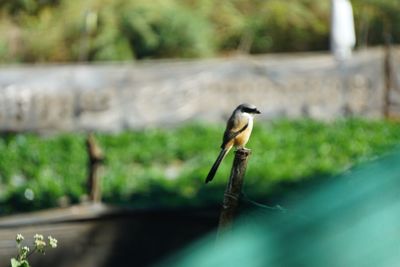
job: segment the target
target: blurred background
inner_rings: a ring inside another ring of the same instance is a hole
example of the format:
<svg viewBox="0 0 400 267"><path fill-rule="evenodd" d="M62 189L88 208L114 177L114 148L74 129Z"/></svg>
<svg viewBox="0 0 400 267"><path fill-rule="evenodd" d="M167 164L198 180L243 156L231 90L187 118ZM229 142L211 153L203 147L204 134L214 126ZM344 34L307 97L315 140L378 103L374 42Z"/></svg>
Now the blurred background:
<svg viewBox="0 0 400 267"><path fill-rule="evenodd" d="M187 0L147 1L93 0L89 1L37 0L25 0L11 1L3 0L1 4L1 46L0 55L3 63L26 62L126 61L154 58L187 58L229 55L238 51L254 54L277 52L322 51L329 49L330 21L331 2L310 0L270 1L240 0L216 3L208 0ZM399 42L399 31L398 2L391 0L353 0L353 6L358 48L384 44L385 34L389 34L394 42Z"/></svg>
<svg viewBox="0 0 400 267"><path fill-rule="evenodd" d="M0 250L0 264L6 264L15 250L15 233L40 231L59 237L59 250L32 259L36 266L123 266L127 264L147 266L157 262L217 227L219 210L232 161L232 154L225 159L212 183L204 185L205 176L218 154L226 121L235 107L244 102L255 104L262 113L256 120L252 137L247 146L252 152L243 189L249 199L274 206L284 202L286 196L297 190L310 194L310 186L331 180L361 164L367 164L394 150L400 142L400 99L399 76L400 6L397 0L262 0L238 0L222 1L200 0L2 0L0 4ZM243 212L254 209L254 204L243 203ZM294 198L301 202L303 195Z"/></svg>

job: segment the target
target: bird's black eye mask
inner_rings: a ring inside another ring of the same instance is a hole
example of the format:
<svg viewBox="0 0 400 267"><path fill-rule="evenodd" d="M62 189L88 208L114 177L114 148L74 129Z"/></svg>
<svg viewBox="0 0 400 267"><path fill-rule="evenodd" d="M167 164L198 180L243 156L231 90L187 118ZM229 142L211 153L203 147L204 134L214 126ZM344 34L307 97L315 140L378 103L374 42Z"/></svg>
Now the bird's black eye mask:
<svg viewBox="0 0 400 267"><path fill-rule="evenodd" d="M243 107L242 110L242 112L251 113L257 113L255 114L261 113L255 108L251 108Z"/></svg>

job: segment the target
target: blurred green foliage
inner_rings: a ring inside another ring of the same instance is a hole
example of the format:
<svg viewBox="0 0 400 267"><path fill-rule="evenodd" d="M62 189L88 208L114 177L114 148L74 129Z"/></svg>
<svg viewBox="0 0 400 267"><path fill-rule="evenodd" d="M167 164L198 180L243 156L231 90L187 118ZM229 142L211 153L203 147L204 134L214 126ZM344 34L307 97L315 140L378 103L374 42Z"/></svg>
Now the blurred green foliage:
<svg viewBox="0 0 400 267"><path fill-rule="evenodd" d="M0 2L0 61L5 62L55 62L109 60L127 60L148 58L199 57L230 53L236 51L255 53L324 50L329 48L330 1L310 0L236 0L222 1L200 0L90 0L86 1L72 0L5 0ZM400 40L400 7L397 0L353 0L356 28L359 46L382 44L387 36L397 44Z"/></svg>
<svg viewBox="0 0 400 267"><path fill-rule="evenodd" d="M101 174L104 200L108 202L137 206L166 206L211 205L220 202L232 162L232 152L223 162L213 182L205 186L204 179L218 153L223 129L222 125L210 125L194 124L170 129L147 129L133 132L129 131L117 134L97 134L96 138L106 155L105 165ZM340 120L327 123L304 119L300 120L279 120L271 122L258 122L255 126L253 135L247 147L253 150L246 176L245 191L253 197L265 198L283 184L291 185L314 178L327 177L347 170L355 164L369 160L384 153L400 143L400 125L392 122L384 121L371 121L356 119ZM42 137L32 134L4 134L0 139L0 214L56 206L60 201L79 202L81 197L86 193L87 157L85 149L85 136L81 134L65 134L49 137Z"/></svg>

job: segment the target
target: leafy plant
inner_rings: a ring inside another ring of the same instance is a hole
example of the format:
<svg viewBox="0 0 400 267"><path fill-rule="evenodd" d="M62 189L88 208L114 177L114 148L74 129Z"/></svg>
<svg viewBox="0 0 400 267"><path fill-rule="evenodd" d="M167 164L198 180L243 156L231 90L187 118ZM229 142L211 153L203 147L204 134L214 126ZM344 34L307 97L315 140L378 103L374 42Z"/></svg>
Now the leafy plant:
<svg viewBox="0 0 400 267"><path fill-rule="evenodd" d="M222 163L214 181L205 188L204 179L217 154L223 132L223 125L190 124L175 128L154 128L110 134L100 133L95 135L106 156L105 165L101 173L103 200L110 203L128 204L138 206L161 206L204 205L220 202L220 192L224 187L231 167L232 153ZM332 176L348 169L353 165L370 160L392 149L400 143L400 124L388 121L355 119L339 120L330 123L305 119L297 120L288 120L283 119L270 122L256 122L251 139L248 145L253 151L246 176L246 191L262 198L273 192L276 187L286 183L295 183L318 177ZM85 149L85 135L69 133L44 138L33 134L3 135L0 140L0 214L37 209L78 202L86 195L87 153Z"/></svg>
<svg viewBox="0 0 400 267"><path fill-rule="evenodd" d="M33 247L25 246L23 244L24 238L21 234L17 234L16 238L17 248L17 257L11 259L11 267L29 267L30 265L28 259L30 256L36 252L38 252L44 255L46 250L48 247L55 248L57 247L58 243L57 239L53 238L52 236L48 236L48 244L44 239L43 235L37 234L34 235Z"/></svg>

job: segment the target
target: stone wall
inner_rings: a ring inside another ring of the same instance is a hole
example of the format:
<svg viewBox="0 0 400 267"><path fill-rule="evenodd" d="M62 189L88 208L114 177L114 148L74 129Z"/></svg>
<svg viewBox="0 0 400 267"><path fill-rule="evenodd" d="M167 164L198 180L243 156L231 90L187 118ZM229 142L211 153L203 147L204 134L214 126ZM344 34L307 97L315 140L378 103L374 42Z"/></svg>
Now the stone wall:
<svg viewBox="0 0 400 267"><path fill-rule="evenodd" d="M55 65L7 66L0 68L0 130L20 131L24 130L43 131L85 131L89 130L116 131L126 128L138 128L152 126L172 125L191 120L216 121L227 118L235 106L243 102L255 103L263 113L261 118L267 119L279 116L295 117L304 116L320 119L330 119L347 114L371 117L382 117L385 81L384 70L384 50L377 48L355 53L351 60L340 66L333 59L329 54L269 55L265 56L169 62L160 61L123 64ZM396 49L392 55L399 55Z"/></svg>

